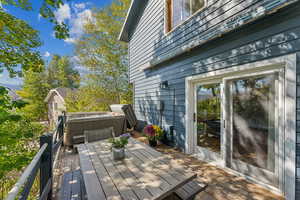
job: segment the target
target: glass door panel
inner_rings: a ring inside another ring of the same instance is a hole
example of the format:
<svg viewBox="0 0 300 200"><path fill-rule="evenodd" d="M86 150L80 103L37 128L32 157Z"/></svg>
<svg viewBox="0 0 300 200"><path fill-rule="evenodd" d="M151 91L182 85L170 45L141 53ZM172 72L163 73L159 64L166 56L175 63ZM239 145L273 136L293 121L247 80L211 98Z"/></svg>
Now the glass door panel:
<svg viewBox="0 0 300 200"><path fill-rule="evenodd" d="M221 115L220 84L216 83L217 84L212 84L202 85L198 86L196 90L197 96L196 106L197 114L196 112L197 120L196 118L197 146L203 148L204 148L212 152L220 153L221 149L220 119Z"/></svg>
<svg viewBox="0 0 300 200"><path fill-rule="evenodd" d="M232 158L232 168L250 176L262 179L266 182L274 182L275 164L276 160L277 130L276 116L278 107L277 103L278 94L277 96L278 87L276 84L278 80L278 74L271 74L269 75L265 75L232 80L229 83L231 89L229 94L231 101L230 108L232 148L231 152Z"/></svg>

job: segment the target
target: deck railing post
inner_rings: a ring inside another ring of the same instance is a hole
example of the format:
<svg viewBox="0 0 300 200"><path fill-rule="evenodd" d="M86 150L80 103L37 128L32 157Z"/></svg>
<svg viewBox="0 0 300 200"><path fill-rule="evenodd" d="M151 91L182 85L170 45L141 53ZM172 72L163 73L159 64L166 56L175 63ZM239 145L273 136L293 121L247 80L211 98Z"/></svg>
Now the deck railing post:
<svg viewBox="0 0 300 200"><path fill-rule="evenodd" d="M50 189L47 198L49 200L52 198L52 149L53 135L51 134L45 134L40 137L40 147L42 147L46 142L48 145L46 149L41 158L40 171L40 197L47 186L48 182L50 183Z"/></svg>
<svg viewBox="0 0 300 200"><path fill-rule="evenodd" d="M63 136L64 130L64 116L60 115L58 118L58 121L61 123L57 126L59 126L58 129L59 134L59 138L61 138Z"/></svg>

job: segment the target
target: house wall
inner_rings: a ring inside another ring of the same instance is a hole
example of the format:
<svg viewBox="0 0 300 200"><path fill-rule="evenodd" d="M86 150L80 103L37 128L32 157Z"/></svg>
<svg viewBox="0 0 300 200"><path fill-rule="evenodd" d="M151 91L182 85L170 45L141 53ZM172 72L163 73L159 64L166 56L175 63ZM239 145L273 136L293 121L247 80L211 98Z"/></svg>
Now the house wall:
<svg viewBox="0 0 300 200"><path fill-rule="evenodd" d="M62 111L66 111L65 103L57 94L53 93L48 102L48 116L50 124L50 126L52 126L56 125L55 123L57 122L58 116L62 114ZM54 109L54 103L57 103L57 109Z"/></svg>
<svg viewBox="0 0 300 200"><path fill-rule="evenodd" d="M202 36L199 27L204 26L205 30L217 22L222 24L222 20L228 20L229 14L225 15L223 11L233 6L236 12L230 11L233 19L238 13L245 12L261 3L265 3L268 1L244 1L234 0L230 1L226 0L222 1L208 0L208 4L215 9L212 19L209 16L203 20L197 22L192 18L191 22L187 23L181 28L175 31L170 35L168 39L164 39L164 2L160 0L149 0L144 12L133 34L129 44L130 64L130 80L135 84L135 111L138 119L143 120L149 123L160 124L159 100L163 100L165 104L165 109L162 115L162 125L174 125L175 143L183 149L185 142L185 77L248 63L294 53L298 54L297 75L297 116L297 198L300 198L300 66L299 62L300 54L300 7L299 3L281 10L269 16L265 17L220 37L206 43L184 54L179 55L172 59L159 64L153 68L142 70L141 68L154 59L160 58L163 53L170 53L174 52L176 48L182 48L186 41L192 41ZM170 89L160 89L159 85L163 81L169 81ZM225 2L230 2L226 7ZM223 19L216 22L217 18ZM271 1L275 3L280 1ZM188 31L192 28L192 32Z"/></svg>

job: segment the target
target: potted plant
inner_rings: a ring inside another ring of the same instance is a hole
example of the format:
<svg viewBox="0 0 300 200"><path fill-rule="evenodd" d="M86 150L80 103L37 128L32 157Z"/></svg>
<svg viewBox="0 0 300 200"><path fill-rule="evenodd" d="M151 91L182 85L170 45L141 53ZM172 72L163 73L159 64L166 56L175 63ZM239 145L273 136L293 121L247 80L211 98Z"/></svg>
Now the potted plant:
<svg viewBox="0 0 300 200"><path fill-rule="evenodd" d="M147 125L144 129L144 133L145 133L148 139L149 145L153 147L156 147L157 146L157 142L159 141L161 142L163 140L164 132L159 126L155 125Z"/></svg>
<svg viewBox="0 0 300 200"><path fill-rule="evenodd" d="M112 155L114 160L121 160L125 158L125 148L128 143L128 139L130 138L130 134L126 133L127 134L122 134L120 137L116 138L111 138L110 137L109 142L112 143Z"/></svg>
<svg viewBox="0 0 300 200"><path fill-rule="evenodd" d="M154 127L152 126L154 125L147 125L144 129L144 133L145 133L148 139L149 145L152 147L156 147L157 145L157 140Z"/></svg>

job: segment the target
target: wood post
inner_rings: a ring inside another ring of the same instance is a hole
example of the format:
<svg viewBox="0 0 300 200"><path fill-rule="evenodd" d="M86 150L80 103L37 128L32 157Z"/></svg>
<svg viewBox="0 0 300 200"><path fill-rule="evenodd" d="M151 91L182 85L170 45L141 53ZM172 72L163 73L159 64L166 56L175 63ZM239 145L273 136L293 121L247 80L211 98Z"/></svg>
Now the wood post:
<svg viewBox="0 0 300 200"><path fill-rule="evenodd" d="M63 135L64 131L64 116L62 115L61 114L58 118L58 122L60 122L58 125L58 129L59 137L60 139Z"/></svg>
<svg viewBox="0 0 300 200"><path fill-rule="evenodd" d="M52 147L53 135L48 133L49 134L42 135L40 138L40 147L42 147L46 142L48 145L46 149L41 158L40 169L40 196L42 196L45 189L48 187L50 188L48 193L47 198L49 200L52 198ZM50 183L50 187L49 185Z"/></svg>

